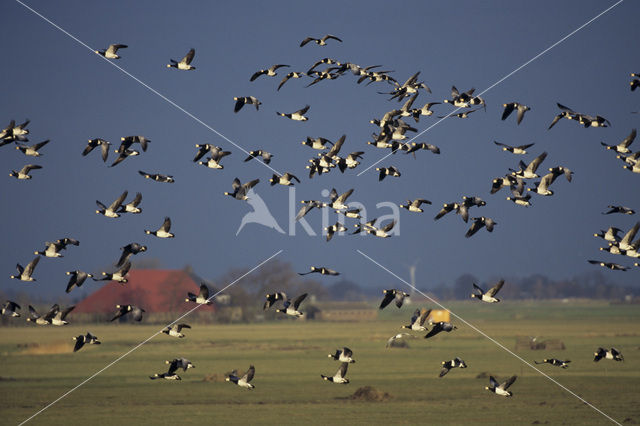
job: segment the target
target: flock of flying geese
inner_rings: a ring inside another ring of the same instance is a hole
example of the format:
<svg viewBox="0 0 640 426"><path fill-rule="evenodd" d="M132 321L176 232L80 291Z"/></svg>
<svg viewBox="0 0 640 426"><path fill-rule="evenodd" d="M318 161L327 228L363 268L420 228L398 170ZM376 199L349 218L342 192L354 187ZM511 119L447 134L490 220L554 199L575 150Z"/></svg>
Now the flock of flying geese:
<svg viewBox="0 0 640 426"><path fill-rule="evenodd" d="M306 71L293 71L286 74L277 85L277 92L291 79L311 78L308 87L326 80L334 80L350 72L357 78L357 84L383 83L391 87L391 91L378 93L388 95L390 100L404 103L369 122L377 129L368 145L416 156L421 150L440 155L440 148L429 143L403 142L418 130L404 119L413 119L416 125L422 118L434 115L433 106L443 104L451 104L457 110L437 117L465 119L480 108L486 109L485 100L474 93L474 88L461 92L453 85L450 98L439 102L429 102L420 107L412 107L421 92L431 93L431 89L419 78L419 71L401 84L386 71L376 70L382 65L362 66L349 62L341 62L327 57L319 60ZM506 199L520 206L530 206L532 195L549 196L555 194L549 187L562 175L571 183L573 173L568 167L557 165L540 176L537 171L548 154L544 151L529 162L519 161L517 169L511 169L503 176L493 179L490 194L496 193L507 186L512 194ZM340 155L347 136L343 135L335 142L323 137L306 137L301 144L319 152L308 161L309 178L328 173L337 168L342 173L359 165L365 151L358 151ZM445 203L433 219L438 220L453 211L466 223L472 222L465 235L469 238L483 228L492 233L497 222L486 216L470 217L469 209L485 207L486 202L477 196L463 196L462 200ZM147 250L147 246L134 242L122 247L115 272L102 272L101 279L80 270L66 272L70 277L66 290L67 294L88 278L126 283L132 256ZM28 157L39 157L49 140L26 146L29 120L17 125L13 119L0 133L0 146L15 143L15 147ZM640 226L640 221L620 239L621 229L612 227L595 235L609 241L609 247L600 249L616 254L639 258L640 240L633 241ZM328 208L348 218L361 219L358 209L350 209L347 200L355 189L340 193L333 188L327 201L305 200L297 216L297 221L314 209ZM18 274L10 277L28 282L35 281L33 274L41 256L56 258L70 245L78 246L79 242L71 237L45 243L45 250L34 252L37 256L26 266L17 265ZM143 194L139 193L127 203L128 191L124 191L117 199L107 206L98 200L96 213L109 218L117 218L124 214L139 214ZM275 311L294 318L303 317L300 307L308 293L290 299L283 291L266 295L265 310L282 303ZM122 137L111 168L148 150L151 140L140 135ZM611 123L603 116L580 113L558 103L560 111L550 124L549 130L563 119L572 120L585 127L608 127ZM622 142L614 145L602 144L624 162L624 168L640 174L640 151L633 153L629 148L636 136L635 128ZM212 144L196 144L197 152L193 162L214 169L223 169L222 159L232 153ZM66 317L75 306L63 309L56 304L42 316L30 305L27 321L42 325L67 325ZM323 380L341 384L350 383L346 377L348 365L355 362L352 351L345 347L328 356L341 364L334 376L321 375ZM381 225L374 219L365 223L355 223L353 234L364 233L383 238L391 237L395 221ZM169 365L168 372L154 374L150 379L182 380L176 371L196 367L184 357L165 362ZM261 181L256 179L243 183L236 177L232 183L232 191L224 194L241 201L249 200L250 190ZM401 327L411 331L426 332L430 309L416 309L409 324ZM254 389L252 382L256 369L252 364L242 376L234 369L225 379L243 388ZM506 120L515 112L518 126L531 108L519 102L503 103L502 120ZM505 282L501 281L486 292L475 283L471 297L489 303L499 302L496 295ZM99 146L103 162L107 163L111 143L105 139L95 138L89 140L81 156L86 156ZM117 305L112 322L128 314L136 321L142 321L144 310L136 305ZM515 375L500 384L492 375L487 389L501 396L512 396L508 388L517 380ZM393 302L400 308L408 294L396 289L385 290L380 310ZM171 58L166 67L187 71L196 70L192 64L196 50L191 49L179 62ZM188 293L186 301L202 305L211 304L208 287L202 283L198 294ZM253 96L235 96L234 112L238 113L246 105L253 105L258 112L262 102ZM288 186L301 182L297 176L287 173L271 175L270 184ZM156 231L144 230L145 234L161 238L172 238L170 217L166 217ZM428 322L431 328L424 337L430 338L442 332L450 332L456 329L450 322ZM262 76L275 77L282 68L290 68L285 64L276 64L252 74L249 80L253 82ZM422 206L433 204L428 199L416 198L399 205L410 212L423 213ZM260 160L269 165L274 155L261 147L251 151L244 161ZM445 376L451 369L468 367L464 360L458 357L441 363L440 377ZM293 112L275 114L294 121L308 121L309 104ZM602 359L623 360L621 353L615 349L597 348L594 361ZM496 146L514 155L525 155L534 143L514 147L494 140ZM187 323L168 325L162 332L175 338L185 338L183 330L191 328ZM74 353L87 344L101 344L97 337L89 333L75 337ZM110 60L120 59L118 51L129 46L122 44L112 44L107 49L94 51ZM21 180L31 179L30 171L41 169L41 165L27 164L18 171L12 171L10 175ZM379 182L388 177L400 177L401 173L396 165L377 168ZM319 38L307 37L300 44L300 48L312 42L325 47L330 40L343 41L332 34ZM162 183L174 183L174 176L140 171L140 176ZM1 310L1 314L19 318L20 305L8 300ZM336 233L349 231L344 224L339 221L325 229L327 242ZM324 267L312 266L310 272L300 274L340 275L337 271ZM540 362L567 369L570 360L544 359ZM627 270L623 265L590 260L589 262L616 270ZM620 206L609 206L611 210L605 213L633 214L633 210ZM412 335L408 333L400 333L387 340L388 348L397 340ZM637 73L632 73L631 90L635 90L640 84ZM328 66L323 70L316 69L323 64Z"/></svg>

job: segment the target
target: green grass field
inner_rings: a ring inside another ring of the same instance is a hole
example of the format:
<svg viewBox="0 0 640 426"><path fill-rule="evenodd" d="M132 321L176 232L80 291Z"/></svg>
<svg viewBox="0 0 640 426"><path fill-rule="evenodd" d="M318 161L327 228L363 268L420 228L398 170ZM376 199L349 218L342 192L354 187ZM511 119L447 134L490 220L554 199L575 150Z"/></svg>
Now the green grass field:
<svg viewBox="0 0 640 426"><path fill-rule="evenodd" d="M33 419L32 424L231 424L325 424L343 422L350 424L418 423L423 424L608 424L609 420L453 317L459 329L427 340L420 337L409 341L410 348L385 348L386 340L406 324L416 304L402 309L386 308L375 322L345 323L283 321L254 324L192 326L183 340L161 334ZM459 301L450 308L513 351L517 336L538 336L542 339L560 338L566 345L566 351L517 351L527 362L552 356L573 361L567 370L543 364L537 367L621 423L640 422L640 309L633 305L610 305L604 302L559 303L554 302L483 304ZM0 351L3 367L0 391L2 424L18 424L163 327L159 325L123 325L107 324L58 327L5 327L0 330ZM334 375L339 365L326 355L342 345L352 348L356 362L348 368L349 385L338 385L321 380L320 374ZM181 373L182 381L149 380L148 376L165 371L164 360L182 356L190 359L197 368ZM492 374L502 379L517 373L513 398L503 398L484 390L489 378L477 378L481 373ZM256 365L255 390L245 390L224 381L224 373L236 368L244 371L251 364ZM384 403L349 399L356 389L369 385L392 396ZM593 351L599 346L615 346L625 355L625 362L593 361ZM71 337L91 330L103 343L99 346L86 346L74 355ZM469 368L451 370L445 378L438 378L441 362L459 355ZM24 347L28 343L39 343L39 347Z"/></svg>

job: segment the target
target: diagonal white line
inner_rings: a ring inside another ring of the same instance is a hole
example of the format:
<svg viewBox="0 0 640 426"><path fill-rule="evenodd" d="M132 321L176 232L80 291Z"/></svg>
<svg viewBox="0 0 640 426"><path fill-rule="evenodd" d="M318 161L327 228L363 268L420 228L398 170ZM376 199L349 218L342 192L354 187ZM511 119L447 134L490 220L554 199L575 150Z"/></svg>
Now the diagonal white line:
<svg viewBox="0 0 640 426"><path fill-rule="evenodd" d="M581 30L599 18L624 1L625 0L618 0L617 2L566 35L512 71L504 76L477 95L480 96L486 93L525 67ZM449 114L440 119L430 126L416 135L405 143L410 143L446 119L455 114L463 108L458 107ZM372 164L364 170L357 174L358 177L363 174L396 152L400 148L398 147Z"/></svg>
<svg viewBox="0 0 640 426"><path fill-rule="evenodd" d="M228 142L248 155L249 155L249 151L237 144L181 106L132 74L122 67L106 58L101 55L95 54L111 65L126 75L131 78L150 91L206 128ZM61 27L26 4L19 0L14 0L18 3L60 31L93 53L95 53L95 49L79 39ZM278 175L282 174L272 167L260 161L257 161Z"/></svg>
<svg viewBox="0 0 640 426"><path fill-rule="evenodd" d="M358 249L357 252L411 288L419 293L433 303L450 312L450 314L471 328L475 331L495 344L499 347L555 384L575 397L612 422L617 425L622 426L620 423L566 387L524 359L484 332L437 301L421 291L387 268Z"/></svg>
<svg viewBox="0 0 640 426"><path fill-rule="evenodd" d="M197 306L191 309L134 347L120 356L92 375L87 378L77 385L20 423L19 426L23 425L54 405L67 396L106 370L148 342L158 335L161 334L164 329L176 323L201 307L203 305L199 304ZM207 301L211 300L224 291L238 282L251 273L283 252L282 249L277 252L254 267L208 298Z"/></svg>

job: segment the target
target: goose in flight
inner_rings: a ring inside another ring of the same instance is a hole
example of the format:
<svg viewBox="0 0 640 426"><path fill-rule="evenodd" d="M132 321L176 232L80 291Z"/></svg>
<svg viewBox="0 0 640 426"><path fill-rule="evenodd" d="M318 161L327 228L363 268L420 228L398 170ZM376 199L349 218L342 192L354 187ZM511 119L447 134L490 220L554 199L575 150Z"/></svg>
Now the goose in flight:
<svg viewBox="0 0 640 426"><path fill-rule="evenodd" d="M81 287L87 278L93 277L93 275L80 270L73 271L69 271L65 273L70 276L68 284L67 283L66 293L68 293L75 287Z"/></svg>
<svg viewBox="0 0 640 426"><path fill-rule="evenodd" d="M353 353L349 348L345 347L341 348L343 349L337 349L335 353L336 354L329 354L328 357L340 362L345 363L353 363L357 362L352 358L353 354Z"/></svg>
<svg viewBox="0 0 640 426"><path fill-rule="evenodd" d="M270 182L271 186L278 184L286 186L293 186L293 180L298 181L296 182L300 183L300 180L294 175L288 172L280 176L276 175L278 174L273 174L271 180L270 178Z"/></svg>
<svg viewBox="0 0 640 426"><path fill-rule="evenodd" d="M121 266L130 259L132 255L136 255L147 250L147 246L142 245L136 242L133 242L125 246L121 247L122 253L116 265L117 267Z"/></svg>
<svg viewBox="0 0 640 426"><path fill-rule="evenodd" d="M51 324L55 326L59 326L68 325L68 323L65 318L75 307L76 306L70 306L63 310L59 308L57 310L54 316L50 319Z"/></svg>
<svg viewBox="0 0 640 426"><path fill-rule="evenodd" d="M127 261L127 262L122 265L119 269L112 273L102 272L102 278L97 279L95 278L91 278L95 281L114 281L123 284L127 283L129 281L126 277L131 267L131 263Z"/></svg>
<svg viewBox="0 0 640 426"><path fill-rule="evenodd" d="M486 292L480 287L475 283L473 283L474 291L475 292L471 294L471 298L476 298L484 302L491 303L496 303L501 301L494 296L497 294L504 284L504 280L500 280L496 285L492 287Z"/></svg>
<svg viewBox="0 0 640 426"><path fill-rule="evenodd" d="M156 373L152 376L148 376L151 380L162 379L169 380L178 381L182 380L180 376L174 372L175 373L164 372L166 373Z"/></svg>
<svg viewBox="0 0 640 426"><path fill-rule="evenodd" d="M386 176L398 177L402 176L399 170L394 166L389 166L391 167L386 167L376 168L376 171L379 171L379 181L383 181Z"/></svg>
<svg viewBox="0 0 640 426"><path fill-rule="evenodd" d="M197 295L190 292L188 292L187 298L184 300L187 302L193 302L197 304L204 305L212 305L212 301L209 298L209 290L206 284L202 283L199 288L199 291Z"/></svg>
<svg viewBox="0 0 640 426"><path fill-rule="evenodd" d="M18 171L12 170L9 176L15 177L20 180L25 180L32 179L32 176L28 173L32 170L42 169L42 166L38 165L31 164L27 164Z"/></svg>
<svg viewBox="0 0 640 426"><path fill-rule="evenodd" d="M73 351L74 353L78 351L86 344L91 344L95 345L97 344L101 344L101 343L98 339L98 337L91 334L88 331L86 335L80 335L72 338L76 342Z"/></svg>
<svg viewBox="0 0 640 426"><path fill-rule="evenodd" d="M238 178L235 178L232 183L232 187L234 190L234 192L224 192L224 194L233 197L238 200L249 200L248 194L249 190L259 183L260 179L256 179L242 184Z"/></svg>
<svg viewBox="0 0 640 426"><path fill-rule="evenodd" d="M329 195L331 202L329 205L332 209L337 210L344 210L348 209L348 205L345 203L348 197L352 194L354 190L353 188L340 195L339 196L335 188L333 188Z"/></svg>
<svg viewBox="0 0 640 426"><path fill-rule="evenodd" d="M517 124L519 125L523 119L525 113L531 109L531 108L525 105L521 104L517 102L507 103L503 104L504 111L502 115L501 120L505 121L513 111L517 109Z"/></svg>
<svg viewBox="0 0 640 426"><path fill-rule="evenodd" d="M67 246L59 242L45 242L45 249L42 251L35 251L34 254L52 258L65 257L59 252Z"/></svg>
<svg viewBox="0 0 640 426"><path fill-rule="evenodd" d="M323 380L332 382L338 384L348 384L350 380L345 377L346 375L349 363L347 362L342 362L338 370L334 376L327 376L320 374Z"/></svg>
<svg viewBox="0 0 640 426"><path fill-rule="evenodd" d="M599 347L594 354L594 362L598 362L601 359L608 359L616 361L625 361L620 351L615 348L607 349L609 350Z"/></svg>
<svg viewBox="0 0 640 426"><path fill-rule="evenodd" d="M194 57L195 53L195 49L191 48L188 52L179 62L172 59L170 59L170 63L166 65L169 68L175 68L181 70L195 70L194 66L190 65Z"/></svg>
<svg viewBox="0 0 640 426"><path fill-rule="evenodd" d="M81 156L86 156L95 148L99 146L101 147L101 155L104 163L107 161L109 150L111 143L103 139L99 138L95 138L93 139L89 139L87 145L83 151Z"/></svg>
<svg viewBox="0 0 640 426"><path fill-rule="evenodd" d="M608 207L608 211L601 213L604 215L612 214L614 213L618 213L630 215L632 215L636 212L634 210L624 206L610 205Z"/></svg>
<svg viewBox="0 0 640 426"><path fill-rule="evenodd" d="M181 331L185 328L191 329L190 325L182 323L178 324L173 324L172 326L168 326L161 332L170 336L180 338L184 338L185 336Z"/></svg>
<svg viewBox="0 0 640 426"><path fill-rule="evenodd" d="M15 125L15 120L11 120L8 126L0 131L0 147L10 143L18 141L22 141L24 142L28 141L27 134L29 134L29 130L25 127L31 122L28 118L25 122L19 125Z"/></svg>
<svg viewBox="0 0 640 426"><path fill-rule="evenodd" d="M461 108L467 108L470 106L470 102L473 97L473 95L475 88L470 89L467 91L461 94L458 89L454 86L452 86L451 91L451 99L446 99L442 102L451 104L456 107Z"/></svg>
<svg viewBox="0 0 640 426"><path fill-rule="evenodd" d="M310 211L314 208L321 208L329 206L327 205L329 204L325 203L315 200L302 200L301 203L304 204L298 212L296 216L296 221L300 220L303 217Z"/></svg>
<svg viewBox="0 0 640 426"><path fill-rule="evenodd" d="M518 184L517 178L509 174L503 177L499 177L492 180L492 186L490 192L492 194L494 194L504 187L512 186Z"/></svg>
<svg viewBox="0 0 640 426"><path fill-rule="evenodd" d="M507 390L515 381L518 376L514 375L504 382L500 384L496 380L493 376L490 376L490 386L484 388L492 392L498 395L507 397L511 397L513 394L512 392Z"/></svg>
<svg viewBox="0 0 640 426"><path fill-rule="evenodd" d="M547 152L544 152L532 160L528 165L521 161L520 162L520 170L517 171L513 170L511 174L515 177L520 177L524 179L531 179L540 177L536 173L537 169L547 156Z"/></svg>
<svg viewBox="0 0 640 426"><path fill-rule="evenodd" d="M2 305L1 315L4 315L14 317L20 317L21 315L16 311L21 309L20 305L12 301L8 300L7 300L3 306Z"/></svg>
<svg viewBox="0 0 640 426"><path fill-rule="evenodd" d="M431 312L431 309L417 309L414 313L411 318L410 325L404 325L400 328L409 329L413 331L426 331L427 329L424 324Z"/></svg>
<svg viewBox="0 0 640 426"><path fill-rule="evenodd" d="M407 293L396 289L385 289L383 291L384 297L380 304L379 309L383 309L393 301L394 301L397 308L401 308L405 299L406 298L411 296Z"/></svg>
<svg viewBox="0 0 640 426"><path fill-rule="evenodd" d="M640 228L640 222L637 222L623 237L618 244L621 250L632 250L636 248L633 243L633 239L634 239L637 233Z"/></svg>
<svg viewBox="0 0 640 426"><path fill-rule="evenodd" d="M510 188L512 196L505 198L508 200L513 202L517 205L527 207L531 206L530 200L532 195L530 194L523 195L524 189L524 182L522 178L515 178L515 183L510 183Z"/></svg>
<svg viewBox="0 0 640 426"><path fill-rule="evenodd" d="M306 121L309 119L304 114L309 110L310 106L306 105L305 107L292 113L281 113L276 111L277 116L282 116L290 119L296 121Z"/></svg>
<svg viewBox="0 0 640 426"><path fill-rule="evenodd" d="M334 270L325 267L321 267L311 266L310 268L310 272L301 273L297 273L302 276L307 275L313 273L319 273L322 275L328 275L335 276L340 275L340 273Z"/></svg>
<svg viewBox="0 0 640 426"><path fill-rule="evenodd" d="M262 69L256 72L251 76L250 81L254 81L255 80L262 75L272 76L276 76L277 74L276 70L283 67L291 67L288 65L280 64L276 64L266 69Z"/></svg>
<svg viewBox="0 0 640 426"><path fill-rule="evenodd" d="M96 200L96 203L99 208L95 213L100 214L106 217L115 218L120 217L119 211L122 203L129 193L126 189L108 208L98 200Z"/></svg>
<svg viewBox="0 0 640 426"><path fill-rule="evenodd" d="M197 162L199 160L205 155L210 152L212 156L217 154L216 153L223 150L221 149L223 148L210 144L205 144L195 144L195 147L199 149L196 155L193 160L193 162Z"/></svg>
<svg viewBox="0 0 640 426"><path fill-rule="evenodd" d="M616 243L620 241L621 237L618 234L622 232L622 230L618 228L614 227L609 227L606 231L602 230L601 229L600 233L595 233L594 236L597 237L604 239L606 241L612 242Z"/></svg>
<svg viewBox="0 0 640 426"><path fill-rule="evenodd" d="M267 310L268 309L272 306L278 301L280 300L284 301L288 299L287 295L283 292L275 292L277 293L267 294L266 296L266 300L263 306L263 310Z"/></svg>
<svg viewBox="0 0 640 426"><path fill-rule="evenodd" d="M479 108L478 109L470 110L457 113L453 113L448 115L442 116L438 116L438 118L442 119L455 117L463 119L468 118L470 114L478 110Z"/></svg>
<svg viewBox="0 0 640 426"><path fill-rule="evenodd" d="M213 153L212 152L211 156L206 159L206 161L199 161L198 164L203 165L209 168L214 169L224 169L224 166L220 163L223 157L231 154L231 151L220 151L218 150Z"/></svg>
<svg viewBox="0 0 640 426"><path fill-rule="evenodd" d="M116 305L116 312L114 316L110 321L112 322L130 313L132 314L132 318L139 323L142 319L143 313L147 311L143 309L134 305Z"/></svg>
<svg viewBox="0 0 640 426"><path fill-rule="evenodd" d="M607 150L613 150L619 154L628 154L632 152L628 147L632 144L636 137L637 132L636 129L632 129L631 133L626 137L623 141L616 145L609 145L601 141L601 145L606 147Z"/></svg>
<svg viewBox="0 0 640 426"><path fill-rule="evenodd" d="M283 307L283 309L276 309L276 311L284 314L298 318L304 314L298 310L301 303L307 297L307 293L303 293L303 294L299 296L295 299L293 301L290 299L285 300Z"/></svg>
<svg viewBox="0 0 640 426"><path fill-rule="evenodd" d="M439 376L440 378L446 375L451 369L456 368L467 368L466 364L461 358L457 357L453 359L448 361L444 361L441 363L442 367L441 372L440 370Z"/></svg>
<svg viewBox="0 0 640 426"><path fill-rule="evenodd" d="M466 239L470 237L480 230L482 227L486 227L488 232L492 232L494 227L497 223L493 219L483 216L481 217L472 218L473 223L465 235Z"/></svg>
<svg viewBox="0 0 640 426"><path fill-rule="evenodd" d="M100 55L108 59L118 59L122 58L117 54L117 50L126 48L129 46L122 44L110 44L107 49L99 50L95 50L95 53Z"/></svg>
<svg viewBox="0 0 640 426"><path fill-rule="evenodd" d="M569 108L557 103L557 106L562 110L559 114L555 116L552 122L548 128L549 131L559 120L564 118L570 120L574 119L578 119L579 114L575 112Z"/></svg>
<svg viewBox="0 0 640 426"><path fill-rule="evenodd" d="M599 265L606 268L613 270L625 271L629 269L628 267L616 263L610 262L605 262L598 260L589 260L587 261L591 264Z"/></svg>
<svg viewBox="0 0 640 426"><path fill-rule="evenodd" d="M142 176L143 176L147 179L151 179L158 182L167 183L174 183L175 181L172 175L156 174L152 174L139 170L138 173Z"/></svg>
<svg viewBox="0 0 640 426"><path fill-rule="evenodd" d="M147 151L148 145L151 141L151 140L141 135L130 135L132 136L121 137L121 142L120 146L116 152L116 153L120 153L120 152L129 148L135 143L139 143L144 153Z"/></svg>
<svg viewBox="0 0 640 426"><path fill-rule="evenodd" d="M252 96L247 96L249 97L233 97L236 102L234 108L234 113L236 113L241 110L244 105L254 105L257 111L259 110L259 106L262 104L256 97Z"/></svg>
<svg viewBox="0 0 640 426"><path fill-rule="evenodd" d="M376 228L372 226L366 228L366 232L369 234L375 235L375 236L383 238L387 238L391 237L390 231L393 229L396 223L395 219L380 228Z"/></svg>
<svg viewBox="0 0 640 426"><path fill-rule="evenodd" d="M127 213L138 214L142 212L142 209L138 207L138 206L142 200L142 195L139 191L136 195L133 200L128 203L121 206L119 213Z"/></svg>
<svg viewBox="0 0 640 426"><path fill-rule="evenodd" d="M25 281L29 282L36 281L32 276L33 273L40 259L40 256L36 256L26 267L23 267L19 264L15 265L19 275L11 275L10 278L13 279L18 279L22 281Z"/></svg>
<svg viewBox="0 0 640 426"><path fill-rule="evenodd" d="M233 372L227 376L225 380L233 383L237 385L246 389L253 389L256 387L249 382L254 378L255 372L255 368L252 364L247 371L243 376L239 377L235 374Z"/></svg>
<svg viewBox="0 0 640 426"><path fill-rule="evenodd" d="M552 358L548 359L543 359L542 363L534 360L535 365L536 364L543 364L547 363L551 365L565 369L568 368L568 364L572 361L568 360L563 360Z"/></svg>
<svg viewBox="0 0 640 426"><path fill-rule="evenodd" d="M310 42L313 42L320 46L324 46L327 45L326 41L330 39L333 39L339 42L343 41L339 38L330 34L328 34L319 39L311 37L306 38L300 43L300 47L306 46L305 45Z"/></svg>
<svg viewBox="0 0 640 426"><path fill-rule="evenodd" d="M195 368L195 366L192 362L185 358L176 358L170 361L165 361L165 363L169 365L169 372L172 373L178 370L179 369L183 369L184 373L185 372L190 368Z"/></svg>
<svg viewBox="0 0 640 426"><path fill-rule="evenodd" d="M513 154L522 155L527 153L526 149L527 149L534 145L534 143L517 146L512 146L495 141L493 142L498 146L502 147L503 151L507 151L513 153Z"/></svg>
<svg viewBox="0 0 640 426"><path fill-rule="evenodd" d="M340 232L344 232L348 230L344 225L338 222L334 223L336 224L323 228L326 232L326 241L329 242L332 238L334 234Z"/></svg>
<svg viewBox="0 0 640 426"><path fill-rule="evenodd" d="M280 82L277 89L279 91L280 89L289 79L294 78L300 78L307 75L306 73L300 72L290 72L284 77L283 78Z"/></svg>
<svg viewBox="0 0 640 426"><path fill-rule="evenodd" d="M313 149L319 150L323 150L327 149L327 145L333 145L333 143L329 140L325 138L320 137L316 138L313 138L307 137L305 141L302 141L302 145L308 146L312 148Z"/></svg>
<svg viewBox="0 0 640 426"><path fill-rule="evenodd" d="M426 143L421 143L411 142L411 144L405 144L401 145L399 149L404 150L406 154L414 154L415 159L415 152L419 150L427 150L435 154L440 154L440 148L432 144Z"/></svg>
<svg viewBox="0 0 640 426"><path fill-rule="evenodd" d="M434 336L441 332L446 332L448 333L454 330L458 328L450 323L450 322L441 321L434 324L433 327L424 337L426 339Z"/></svg>
<svg viewBox="0 0 640 426"><path fill-rule="evenodd" d="M255 158L261 157L263 161L265 164L269 164L273 156L274 155L266 151L258 149L259 150L250 151L248 157L243 162L247 162Z"/></svg>
<svg viewBox="0 0 640 426"><path fill-rule="evenodd" d="M171 233L170 230L172 225L170 217L165 217L164 221L160 228L156 231L144 230L145 233L149 235L153 235L159 238L174 238L175 234Z"/></svg>
<svg viewBox="0 0 640 426"><path fill-rule="evenodd" d="M33 322L38 325L49 325L54 317L59 311L60 309L58 304L54 304L46 314L40 315L30 304L28 307L29 311L29 315L26 320L29 322Z"/></svg>
<svg viewBox="0 0 640 426"><path fill-rule="evenodd" d="M534 182L534 188L527 188L527 192L528 191L534 192L540 195L546 196L550 196L554 194L554 192L548 188L555 179L555 175L552 173L548 173L542 177L542 179L538 182Z"/></svg>
<svg viewBox="0 0 640 426"><path fill-rule="evenodd" d="M28 156L38 157L44 155L39 152L39 150L50 142L50 140L46 140L39 143L32 145L17 144L16 149L20 151L25 155Z"/></svg>
<svg viewBox="0 0 640 426"><path fill-rule="evenodd" d="M116 159L109 167L114 167L122 162L129 157L136 156L140 155L140 151L130 149L126 148L128 149L119 149L115 151L115 152L119 154L119 155Z"/></svg>

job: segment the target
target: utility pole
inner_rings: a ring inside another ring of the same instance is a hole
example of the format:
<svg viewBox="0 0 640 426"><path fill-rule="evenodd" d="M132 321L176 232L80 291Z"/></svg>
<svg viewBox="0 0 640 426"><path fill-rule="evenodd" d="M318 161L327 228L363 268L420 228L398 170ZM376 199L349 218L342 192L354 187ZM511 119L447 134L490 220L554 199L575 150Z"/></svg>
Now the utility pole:
<svg viewBox="0 0 640 426"><path fill-rule="evenodd" d="M409 266L410 277L410 281L412 286L411 291L411 296L412 298L415 294L415 288L416 284L415 277L416 268L416 264L414 264Z"/></svg>
<svg viewBox="0 0 640 426"><path fill-rule="evenodd" d="M416 273L417 265L420 261L420 259L416 260L414 263L410 265L405 265L408 267L410 274L410 282L412 287L410 293L410 297L412 298L415 296L416 292L415 287L416 289L416 277L415 279Z"/></svg>

